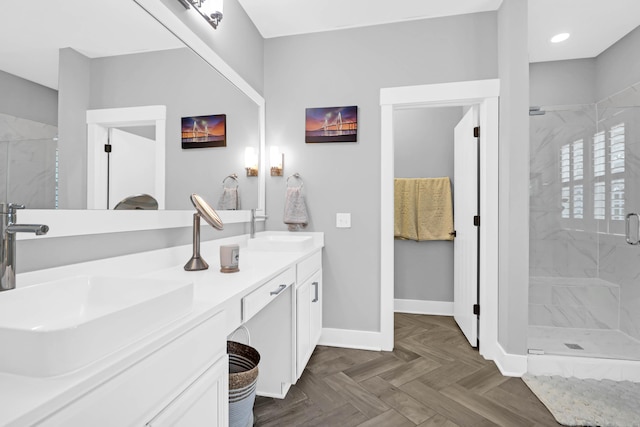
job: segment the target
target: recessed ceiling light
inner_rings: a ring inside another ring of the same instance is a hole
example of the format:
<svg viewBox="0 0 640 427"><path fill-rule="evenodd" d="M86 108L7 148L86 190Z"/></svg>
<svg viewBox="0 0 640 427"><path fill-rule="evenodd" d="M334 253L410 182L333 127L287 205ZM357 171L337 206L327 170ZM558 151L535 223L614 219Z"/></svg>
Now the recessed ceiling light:
<svg viewBox="0 0 640 427"><path fill-rule="evenodd" d="M551 40L552 43L558 43L562 42L566 40L570 37L570 34L568 33L561 33L552 37Z"/></svg>

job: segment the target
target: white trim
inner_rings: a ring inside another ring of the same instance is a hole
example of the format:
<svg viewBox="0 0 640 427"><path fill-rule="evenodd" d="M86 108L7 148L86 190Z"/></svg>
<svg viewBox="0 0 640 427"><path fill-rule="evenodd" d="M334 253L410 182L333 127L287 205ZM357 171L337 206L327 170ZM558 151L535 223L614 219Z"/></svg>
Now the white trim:
<svg viewBox="0 0 640 427"><path fill-rule="evenodd" d="M327 328L323 328L321 337L318 345L347 348L377 351L383 350L380 345L381 341L381 333L377 332L351 330Z"/></svg>
<svg viewBox="0 0 640 427"><path fill-rule="evenodd" d="M404 299L395 299L394 304L395 312L398 313L421 314L428 315L451 316L454 314L453 302L437 301L414 300Z"/></svg>
<svg viewBox="0 0 640 427"><path fill-rule="evenodd" d="M172 211L148 211L126 210L120 211L98 210L32 210L18 211L19 223L42 223L49 226L49 232L45 235L36 236L32 233L17 233L18 240L23 240L53 238L82 235L89 235L184 227L191 227L195 211L180 210ZM238 223L250 221L250 211L218 211L219 215L224 224ZM207 227L206 222L202 222L201 227Z"/></svg>
<svg viewBox="0 0 640 427"><path fill-rule="evenodd" d="M380 322L381 320L380 346L386 350L390 342L393 343L393 293L394 283L393 212L394 199L393 192L394 164L393 110L403 108L428 107L448 105L458 105L462 106L479 104L481 133L480 172L481 200L480 213L483 223L481 228L480 293L480 301L482 313L479 324L480 354L487 359L494 359L498 353L498 253L497 249L498 223L498 103L500 83L497 79L390 88L383 88L380 92L381 116L381 251Z"/></svg>
<svg viewBox="0 0 640 427"><path fill-rule="evenodd" d="M499 130L498 126L499 118L498 97L490 97L481 102L480 115L481 140L480 161L480 184L481 192L480 215L482 219L480 230L480 288L479 301L481 312L479 325L480 339L480 354L487 359L494 360L494 354L498 353L498 304L499 250L498 246L499 226L499 204L498 200L499 188Z"/></svg>
<svg viewBox="0 0 640 427"><path fill-rule="evenodd" d="M386 105L403 108L419 106L420 105L430 106L437 105L468 105L482 101L487 98L497 97L499 93L499 79L488 79L490 80L469 81L427 85L410 86L390 88L383 88L380 92L380 105Z"/></svg>
<svg viewBox="0 0 640 427"><path fill-rule="evenodd" d="M393 194L394 164L393 123L393 105L382 105L381 110L381 210L381 260L380 272L381 276L380 303L380 314L381 336L382 342L378 345L386 351L392 351L394 344L394 318L393 314L394 294L394 253L395 249L394 238L394 198Z"/></svg>
<svg viewBox="0 0 640 427"><path fill-rule="evenodd" d="M527 370L528 363L526 355L517 355L506 353L500 344L497 344L497 351L493 354L496 356L492 359L500 371L503 376L520 377L528 371Z"/></svg>

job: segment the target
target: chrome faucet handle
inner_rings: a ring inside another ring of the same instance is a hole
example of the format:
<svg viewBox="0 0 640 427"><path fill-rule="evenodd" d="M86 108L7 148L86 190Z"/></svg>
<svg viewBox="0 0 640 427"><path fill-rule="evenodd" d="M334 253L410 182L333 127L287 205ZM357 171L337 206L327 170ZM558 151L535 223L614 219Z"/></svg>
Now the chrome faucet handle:
<svg viewBox="0 0 640 427"><path fill-rule="evenodd" d="M21 209L25 209L25 205L21 204L9 203L8 206L7 215L8 223L10 224L15 222L16 216L16 210Z"/></svg>

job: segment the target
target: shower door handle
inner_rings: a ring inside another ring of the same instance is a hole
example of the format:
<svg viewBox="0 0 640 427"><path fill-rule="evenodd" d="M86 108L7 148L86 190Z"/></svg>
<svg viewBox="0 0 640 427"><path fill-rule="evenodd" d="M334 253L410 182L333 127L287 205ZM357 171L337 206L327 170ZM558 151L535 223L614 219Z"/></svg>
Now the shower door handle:
<svg viewBox="0 0 640 427"><path fill-rule="evenodd" d="M636 213L628 213L625 218L625 232L626 242L631 245L636 245L640 244L640 214ZM636 235L636 239L635 241L631 239L630 230L630 220L633 215L638 219L638 230Z"/></svg>

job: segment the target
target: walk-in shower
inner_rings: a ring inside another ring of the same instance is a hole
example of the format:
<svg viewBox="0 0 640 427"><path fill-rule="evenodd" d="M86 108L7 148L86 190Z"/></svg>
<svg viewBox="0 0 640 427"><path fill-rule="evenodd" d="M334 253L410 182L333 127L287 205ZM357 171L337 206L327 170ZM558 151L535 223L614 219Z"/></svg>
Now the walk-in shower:
<svg viewBox="0 0 640 427"><path fill-rule="evenodd" d="M630 215L628 232L634 236L626 236L625 220L631 213L640 213L640 83L596 103L584 105L532 107L530 112L530 260L528 348L530 354L545 354L628 360L640 360L640 245L631 245L637 238L640 217Z"/></svg>

